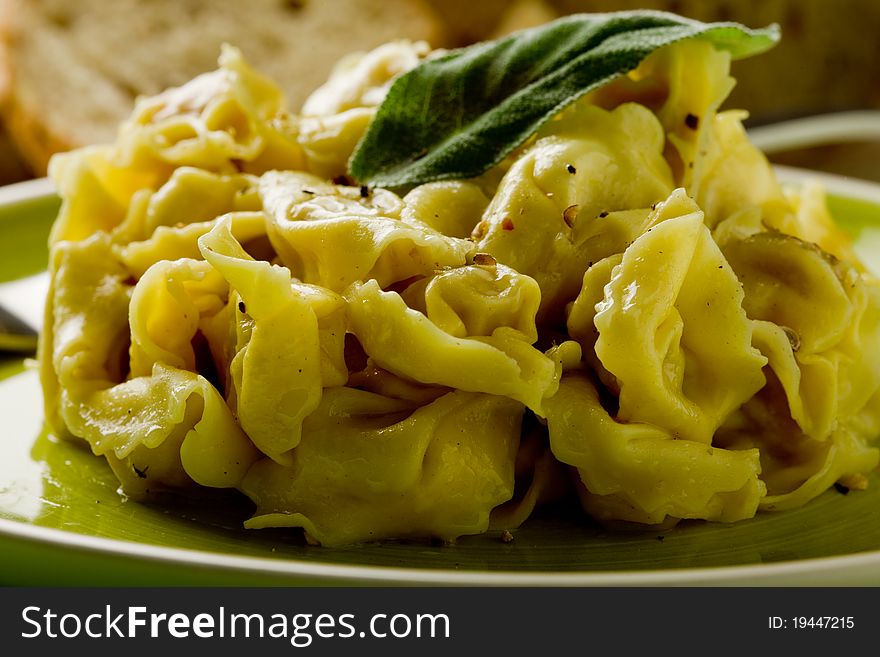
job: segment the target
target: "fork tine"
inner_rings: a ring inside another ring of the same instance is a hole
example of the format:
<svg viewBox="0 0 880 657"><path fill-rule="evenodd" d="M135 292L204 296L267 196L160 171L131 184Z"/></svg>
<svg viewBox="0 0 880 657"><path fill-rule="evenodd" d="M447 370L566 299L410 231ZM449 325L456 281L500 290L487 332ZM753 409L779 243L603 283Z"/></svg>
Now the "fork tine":
<svg viewBox="0 0 880 657"><path fill-rule="evenodd" d="M0 306L0 352L32 353L37 349L38 334L35 329L3 306Z"/></svg>

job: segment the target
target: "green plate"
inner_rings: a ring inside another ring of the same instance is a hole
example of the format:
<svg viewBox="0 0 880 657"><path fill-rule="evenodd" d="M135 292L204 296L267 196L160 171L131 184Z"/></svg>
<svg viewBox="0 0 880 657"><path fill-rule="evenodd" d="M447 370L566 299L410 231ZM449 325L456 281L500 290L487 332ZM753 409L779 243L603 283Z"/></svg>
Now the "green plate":
<svg viewBox="0 0 880 657"><path fill-rule="evenodd" d="M760 516L737 524L683 523L670 531L606 532L570 509L557 509L527 522L507 544L496 534L464 538L452 546L413 542L392 542L335 549L305 546L295 530L246 531L240 525L252 510L248 501L227 493L160 506L136 503L119 496L115 479L104 462L76 444L57 442L44 432L38 378L29 362L8 356L0 362L0 584L77 585L321 585L381 584L638 586L655 585L880 585L880 479L875 474L867 491L843 495L833 489L799 510ZM38 273L46 266L46 237L58 203L44 181L0 189L0 301L23 306L38 304L44 280ZM858 246L870 263L880 266L880 186L821 175L832 196L832 208L858 240ZM780 173L796 184L805 174L788 170Z"/></svg>

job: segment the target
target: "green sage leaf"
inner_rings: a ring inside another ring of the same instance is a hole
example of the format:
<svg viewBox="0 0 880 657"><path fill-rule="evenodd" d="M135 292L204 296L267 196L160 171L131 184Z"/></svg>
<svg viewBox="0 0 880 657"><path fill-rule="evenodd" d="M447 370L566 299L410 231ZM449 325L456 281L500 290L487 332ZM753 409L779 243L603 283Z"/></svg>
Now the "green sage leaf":
<svg viewBox="0 0 880 657"><path fill-rule="evenodd" d="M687 38L705 38L737 59L760 53L772 47L780 39L777 25L754 30L735 23L704 23L659 11L639 11L573 15L493 41L476 44L427 60L395 81L348 164L352 178L364 184L387 187L409 186L430 181L478 176L499 162L562 109L590 91L637 67L646 57L659 48Z"/></svg>

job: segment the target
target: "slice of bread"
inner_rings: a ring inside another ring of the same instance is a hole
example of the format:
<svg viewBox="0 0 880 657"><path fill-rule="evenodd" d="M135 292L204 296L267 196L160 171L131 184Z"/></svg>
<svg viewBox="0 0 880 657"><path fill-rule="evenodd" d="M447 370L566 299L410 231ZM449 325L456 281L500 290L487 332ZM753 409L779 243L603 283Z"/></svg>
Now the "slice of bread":
<svg viewBox="0 0 880 657"><path fill-rule="evenodd" d="M157 0L146 2L135 0L3 0L0 22L5 49L0 59L0 106L10 134L35 172L43 173L51 154L86 144L112 141L119 122L129 114L137 95L152 95L168 87L180 85L199 73L214 69L222 42L239 46L250 63L283 86L292 110L298 110L308 94L325 80L337 59L350 52L365 51L393 39L425 40L438 47L446 44L445 28L425 0Z"/></svg>

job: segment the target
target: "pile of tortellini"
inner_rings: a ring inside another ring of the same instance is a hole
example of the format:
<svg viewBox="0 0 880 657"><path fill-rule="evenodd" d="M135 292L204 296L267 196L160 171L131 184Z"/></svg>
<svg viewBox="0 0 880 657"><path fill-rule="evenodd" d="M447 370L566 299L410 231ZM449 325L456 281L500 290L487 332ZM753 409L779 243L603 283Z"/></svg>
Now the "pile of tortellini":
<svg viewBox="0 0 880 657"><path fill-rule="evenodd" d="M394 43L344 61L296 115L287 112L281 90L247 66L236 49L224 48L218 70L139 103L114 143L55 156L50 171L64 202L51 236L50 289L40 360L48 423L57 435L84 439L111 467L130 497L205 487L240 489L257 506L246 527L302 527L309 541L331 546L390 538L441 538L517 528L540 505L570 497L598 522L672 523L677 519L742 520L760 511L800 506L836 483L863 488L880 455L880 294L828 213L818 187L783 190L762 154L748 142L738 111L716 111L731 89L728 54L691 39L656 52L635 71L574 103L501 164L477 179L437 182L392 191L358 185L346 176L346 164L393 78L429 56L426 44Z"/></svg>

